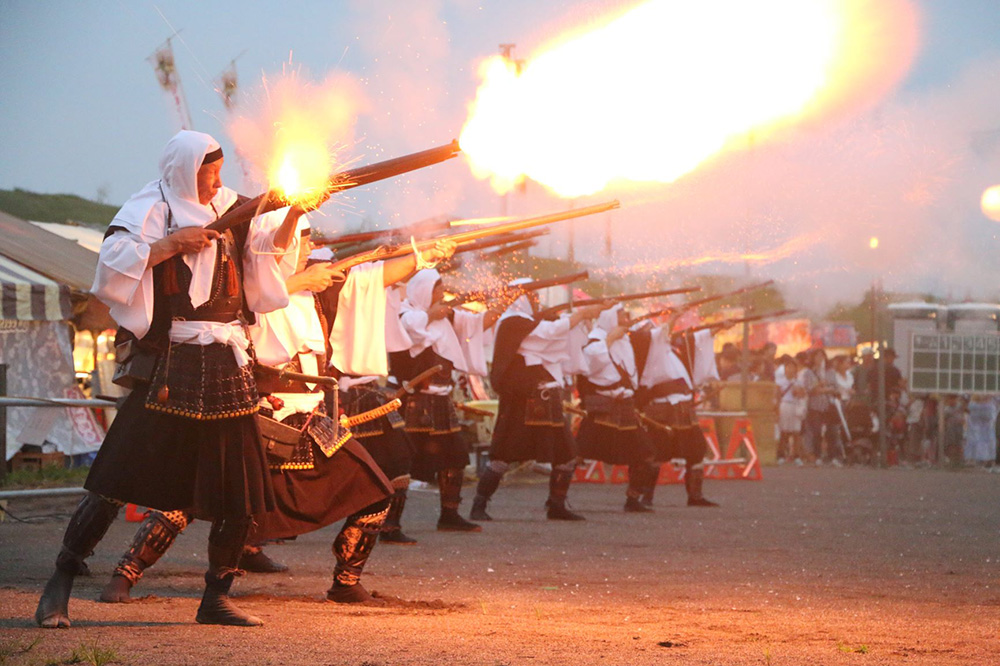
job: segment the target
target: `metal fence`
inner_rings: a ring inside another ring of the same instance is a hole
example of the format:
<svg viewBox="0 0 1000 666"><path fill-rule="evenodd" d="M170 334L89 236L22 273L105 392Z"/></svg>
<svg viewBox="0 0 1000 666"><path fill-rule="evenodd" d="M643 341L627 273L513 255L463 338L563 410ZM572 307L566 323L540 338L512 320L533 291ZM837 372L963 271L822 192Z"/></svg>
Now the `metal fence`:
<svg viewBox="0 0 1000 666"><path fill-rule="evenodd" d="M0 464L0 482L7 476L7 408L14 407L58 408L76 407L97 408L112 408L116 406L116 401L101 399L78 399L7 396L7 366L0 363L0 452L3 456L3 464ZM51 488L49 489L15 490L0 490L0 500L30 497L49 497L82 494L86 491L82 488Z"/></svg>

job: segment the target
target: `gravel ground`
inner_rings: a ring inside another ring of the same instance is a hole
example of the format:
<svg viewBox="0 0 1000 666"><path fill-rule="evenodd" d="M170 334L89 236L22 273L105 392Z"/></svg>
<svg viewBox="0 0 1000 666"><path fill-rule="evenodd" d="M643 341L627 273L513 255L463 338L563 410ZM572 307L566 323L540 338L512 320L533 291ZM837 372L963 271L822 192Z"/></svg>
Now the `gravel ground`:
<svg viewBox="0 0 1000 666"><path fill-rule="evenodd" d="M0 522L0 664L120 663L125 664L316 664L368 666L466 664L636 664L911 664L1000 664L1000 475L977 471L765 468L765 481L707 481L705 494L723 504L719 509L686 508L680 486L660 486L655 514L623 514L623 485L578 484L571 489L571 505L587 516L587 523L548 523L542 509L547 490L544 477L522 476L502 486L490 508L495 520L479 534L436 533L436 492L414 491L404 519L406 531L421 541L413 547L379 545L370 560L363 581L389 602L382 607L344 607L322 601L330 582L332 527L268 549L273 557L292 566L288 574L246 576L233 589L241 606L266 620L263 628L206 627L193 623L206 563L207 524L194 524L134 591L145 597L130 605L106 605L93 601L137 526L119 519L90 561L93 576L78 579L71 607L71 630L38 630L30 619L75 501L69 500L14 501L9 512L29 522ZM466 486L464 511L474 490Z"/></svg>

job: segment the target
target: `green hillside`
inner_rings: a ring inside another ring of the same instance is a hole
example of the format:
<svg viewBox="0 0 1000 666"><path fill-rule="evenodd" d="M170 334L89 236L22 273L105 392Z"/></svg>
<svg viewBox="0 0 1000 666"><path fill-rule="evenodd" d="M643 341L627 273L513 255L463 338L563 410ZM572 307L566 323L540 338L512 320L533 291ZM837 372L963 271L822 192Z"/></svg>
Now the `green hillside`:
<svg viewBox="0 0 1000 666"><path fill-rule="evenodd" d="M104 230L120 207L102 204L85 199L75 195L63 194L40 194L16 188L12 190L0 190L0 210L24 220L61 223L74 222Z"/></svg>

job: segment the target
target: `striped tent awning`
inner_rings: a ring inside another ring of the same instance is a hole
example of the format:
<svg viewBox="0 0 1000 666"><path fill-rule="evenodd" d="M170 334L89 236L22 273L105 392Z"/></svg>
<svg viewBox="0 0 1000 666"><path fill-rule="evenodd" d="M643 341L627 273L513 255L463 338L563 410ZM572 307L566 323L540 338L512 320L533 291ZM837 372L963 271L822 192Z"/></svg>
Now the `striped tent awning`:
<svg viewBox="0 0 1000 666"><path fill-rule="evenodd" d="M63 321L72 318L70 287L58 283L0 254L0 320L43 321Z"/></svg>

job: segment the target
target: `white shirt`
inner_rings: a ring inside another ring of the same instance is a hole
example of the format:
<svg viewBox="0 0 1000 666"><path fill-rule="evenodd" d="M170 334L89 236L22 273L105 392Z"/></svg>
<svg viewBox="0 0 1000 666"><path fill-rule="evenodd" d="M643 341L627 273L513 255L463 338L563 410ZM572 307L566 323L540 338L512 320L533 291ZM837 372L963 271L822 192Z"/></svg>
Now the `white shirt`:
<svg viewBox="0 0 1000 666"><path fill-rule="evenodd" d="M689 389L693 389L694 385L686 367L674 351L670 341L670 332L664 327L657 327L651 330L651 342L645 366L642 373L641 386L651 388L659 384L683 378ZM676 405L682 402L693 400L693 395L689 393L678 393L654 399L653 402L669 402Z"/></svg>

